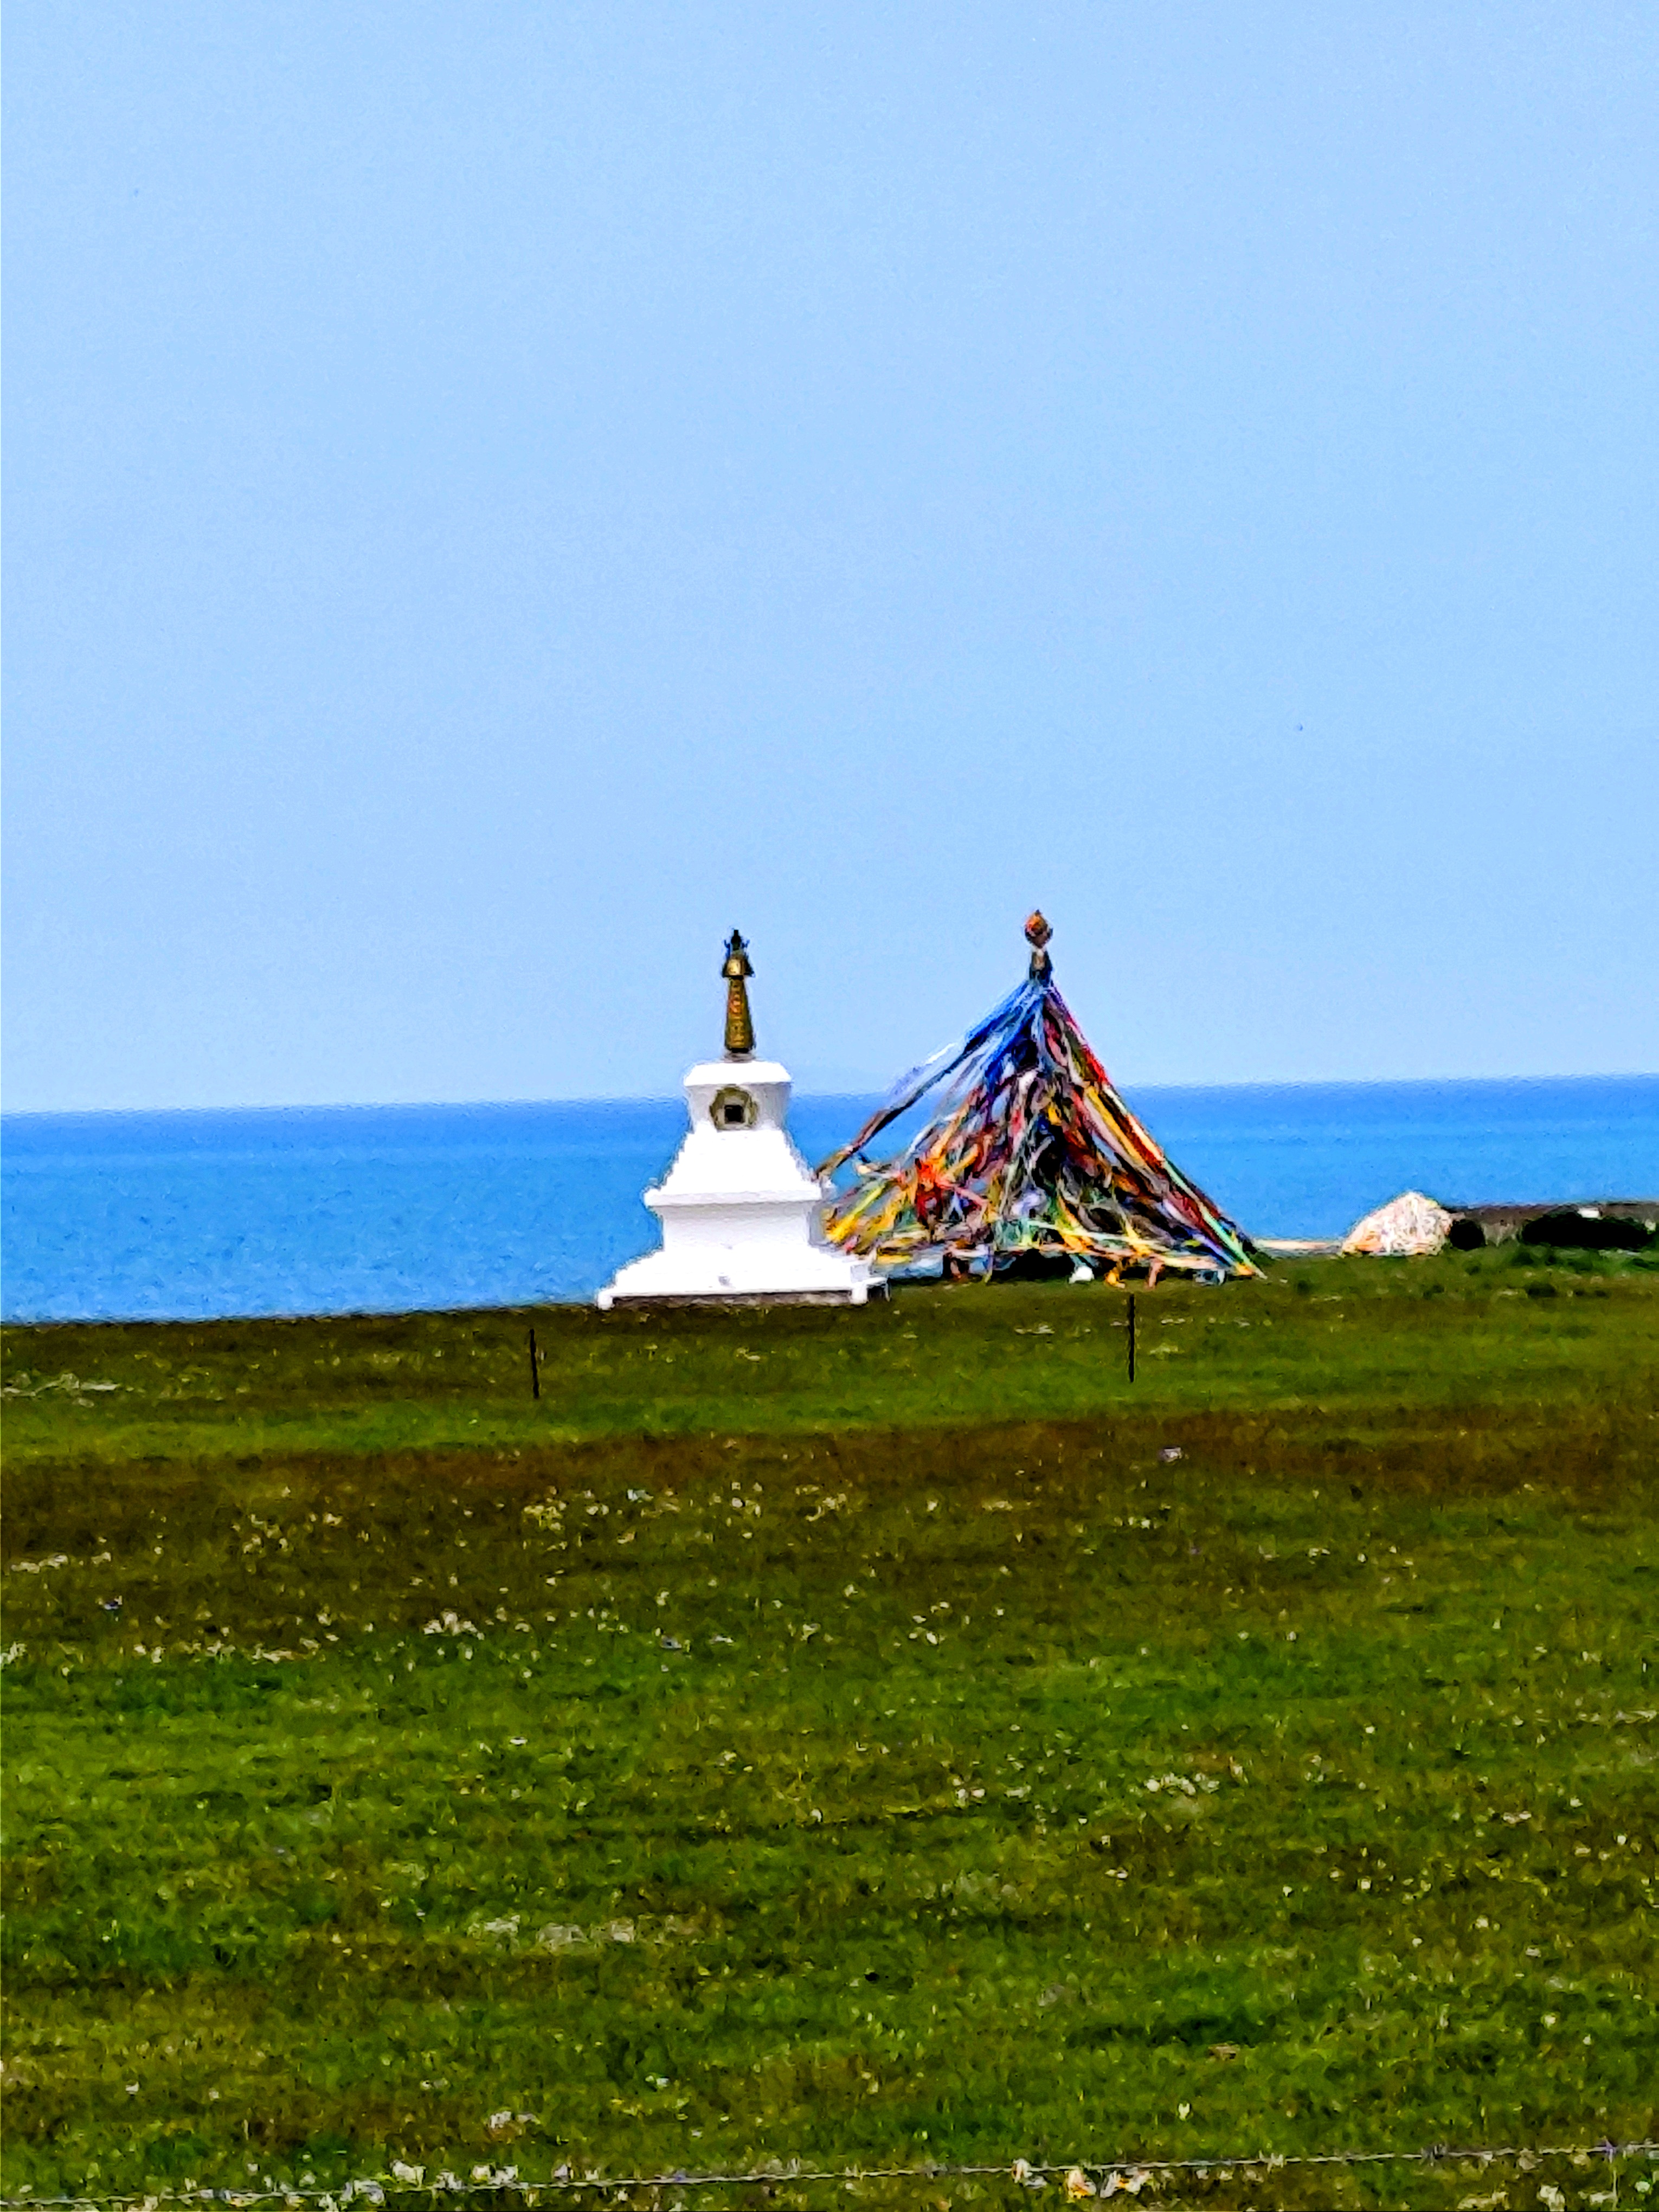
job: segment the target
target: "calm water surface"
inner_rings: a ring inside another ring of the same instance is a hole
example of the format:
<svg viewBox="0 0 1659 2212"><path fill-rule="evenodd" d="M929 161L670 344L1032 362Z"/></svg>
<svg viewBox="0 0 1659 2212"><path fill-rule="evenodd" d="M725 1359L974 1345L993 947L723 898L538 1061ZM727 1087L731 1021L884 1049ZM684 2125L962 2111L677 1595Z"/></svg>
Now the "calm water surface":
<svg viewBox="0 0 1659 2212"><path fill-rule="evenodd" d="M0 1310L7 1319L195 1317L475 1306L589 1297L618 1266L656 1242L639 1194L666 1168L685 1125L682 1102L6 1116L0 1125L4 1236ZM1140 1090L1129 1101L1177 1162L1252 1234L1328 1237L1407 1187L1455 1204L1659 1195L1659 1076L1595 1079ZM791 1127L808 1159L820 1158L857 1127L872 1100L797 1099Z"/></svg>

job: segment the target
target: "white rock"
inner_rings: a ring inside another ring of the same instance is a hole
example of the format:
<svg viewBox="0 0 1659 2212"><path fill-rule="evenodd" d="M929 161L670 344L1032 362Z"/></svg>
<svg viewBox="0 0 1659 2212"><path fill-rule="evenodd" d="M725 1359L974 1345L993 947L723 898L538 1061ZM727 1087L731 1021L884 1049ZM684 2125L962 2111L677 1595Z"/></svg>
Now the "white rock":
<svg viewBox="0 0 1659 2212"><path fill-rule="evenodd" d="M1450 1213L1420 1192L1408 1191L1359 1220L1344 1239L1341 1249L1344 1255L1363 1254L1376 1256L1425 1256L1440 1251L1454 1219Z"/></svg>

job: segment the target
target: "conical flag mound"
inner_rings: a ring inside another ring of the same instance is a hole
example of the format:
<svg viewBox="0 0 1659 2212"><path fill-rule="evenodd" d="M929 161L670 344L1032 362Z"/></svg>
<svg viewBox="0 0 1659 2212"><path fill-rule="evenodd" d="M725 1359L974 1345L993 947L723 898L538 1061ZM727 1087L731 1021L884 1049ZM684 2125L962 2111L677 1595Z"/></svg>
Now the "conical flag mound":
<svg viewBox="0 0 1659 2212"><path fill-rule="evenodd" d="M1154 1281L1165 1271L1213 1279L1257 1273L1245 1236L1172 1164L1116 1092L1054 984L1045 946L1052 932L1039 914L1025 926L1033 951L1029 978L963 1041L905 1076L854 1139L819 1166L823 1176L853 1164L853 1180L825 1207L825 1232L844 1249L888 1269L919 1268L938 1258L951 1273L991 1274L1041 1261L1079 1264L1115 1282L1130 1272ZM865 1156L878 1134L936 1090L941 1094L934 1117L902 1152L876 1163Z"/></svg>

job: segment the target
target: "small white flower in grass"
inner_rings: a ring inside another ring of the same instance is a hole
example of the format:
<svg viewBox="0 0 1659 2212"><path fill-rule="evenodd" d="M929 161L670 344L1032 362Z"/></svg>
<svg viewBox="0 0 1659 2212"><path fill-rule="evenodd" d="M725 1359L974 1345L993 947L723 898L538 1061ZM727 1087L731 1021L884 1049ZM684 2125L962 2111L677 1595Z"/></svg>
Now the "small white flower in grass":
<svg viewBox="0 0 1659 2212"><path fill-rule="evenodd" d="M400 2160L393 2160L391 2169L393 2179L399 2183L412 2185L418 2185L424 2180L425 2170L423 2166L411 2165Z"/></svg>
<svg viewBox="0 0 1659 2212"><path fill-rule="evenodd" d="M586 1940L584 1929L577 1925L550 1923L538 1929L536 1939L538 1945L555 1953L582 1945Z"/></svg>

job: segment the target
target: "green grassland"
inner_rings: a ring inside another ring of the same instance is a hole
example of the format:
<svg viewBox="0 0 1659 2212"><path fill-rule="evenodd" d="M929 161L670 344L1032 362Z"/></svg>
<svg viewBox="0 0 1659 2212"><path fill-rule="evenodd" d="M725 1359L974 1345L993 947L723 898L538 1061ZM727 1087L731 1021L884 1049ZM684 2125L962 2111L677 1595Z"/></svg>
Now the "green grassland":
<svg viewBox="0 0 1659 2212"><path fill-rule="evenodd" d="M1541 1261L1511 1249L1428 1262L1310 1262L1259 1283L1140 1295L1138 1377L1126 1376L1123 1294L1099 1287L915 1289L862 1312L528 1313L5 1331L6 2190L9 2192L318 2185L392 2170L626 2172L1085 2160L1629 2141L1653 2131L1659 2057L1656 1928L1659 1275L1642 1257ZM1562 2160L1161 2179L1142 2201L1255 2205L1579 2203L1609 2180ZM705 2190L696 2203L1026 2203L1012 2180ZM533 1401L525 1338L532 1321L545 1358Z"/></svg>

